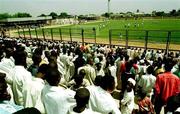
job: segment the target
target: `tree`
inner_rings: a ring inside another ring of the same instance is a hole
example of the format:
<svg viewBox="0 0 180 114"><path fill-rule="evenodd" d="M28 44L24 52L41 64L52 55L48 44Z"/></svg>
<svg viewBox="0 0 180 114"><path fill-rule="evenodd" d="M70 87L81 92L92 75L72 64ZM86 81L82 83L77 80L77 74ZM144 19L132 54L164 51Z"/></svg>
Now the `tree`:
<svg viewBox="0 0 180 114"><path fill-rule="evenodd" d="M139 13L139 9L137 9L136 13Z"/></svg>
<svg viewBox="0 0 180 114"><path fill-rule="evenodd" d="M102 14L101 16L108 18L110 15L110 14L106 12L107 13Z"/></svg>
<svg viewBox="0 0 180 114"><path fill-rule="evenodd" d="M19 12L15 14L11 17L15 18L28 17L32 17L29 13L25 13L21 12L23 13Z"/></svg>
<svg viewBox="0 0 180 114"><path fill-rule="evenodd" d="M180 16L180 8L177 12L177 15Z"/></svg>
<svg viewBox="0 0 180 114"><path fill-rule="evenodd" d="M155 15L156 16L165 16L165 12L163 11L158 11L160 12L156 12Z"/></svg>
<svg viewBox="0 0 180 114"><path fill-rule="evenodd" d="M170 16L178 16L178 11L177 13L175 9L174 8L171 12L170 10L170 14L169 12Z"/></svg>
<svg viewBox="0 0 180 114"><path fill-rule="evenodd" d="M59 17L62 18L68 18L70 16L65 12L61 12L63 13L60 13Z"/></svg>
<svg viewBox="0 0 180 114"><path fill-rule="evenodd" d="M4 19L9 18L12 16L7 13L2 13L4 14L0 14L0 19Z"/></svg>
<svg viewBox="0 0 180 114"><path fill-rule="evenodd" d="M52 16L53 19L56 19L58 15L56 14L58 13L52 12L48 15L51 16Z"/></svg>
<svg viewBox="0 0 180 114"><path fill-rule="evenodd" d="M42 14L37 17L46 17L46 15L44 14Z"/></svg>

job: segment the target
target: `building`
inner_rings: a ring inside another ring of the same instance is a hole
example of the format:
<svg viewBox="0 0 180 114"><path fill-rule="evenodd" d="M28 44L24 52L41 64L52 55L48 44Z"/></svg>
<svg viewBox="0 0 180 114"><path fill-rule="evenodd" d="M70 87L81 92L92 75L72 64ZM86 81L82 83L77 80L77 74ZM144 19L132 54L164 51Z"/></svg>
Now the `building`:
<svg viewBox="0 0 180 114"><path fill-rule="evenodd" d="M9 18L0 20L0 27L3 28L9 29L10 28L14 28L29 27L38 27L42 26L46 24L51 24L52 18L51 16L46 16L48 17L34 17L18 18Z"/></svg>

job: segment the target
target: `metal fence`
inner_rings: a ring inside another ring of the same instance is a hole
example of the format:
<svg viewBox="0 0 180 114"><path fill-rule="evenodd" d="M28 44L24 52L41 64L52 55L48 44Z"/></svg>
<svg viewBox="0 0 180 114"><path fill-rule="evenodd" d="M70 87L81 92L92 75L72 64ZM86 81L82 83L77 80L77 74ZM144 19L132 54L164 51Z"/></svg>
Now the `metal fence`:
<svg viewBox="0 0 180 114"><path fill-rule="evenodd" d="M109 40L110 46L116 44L127 48L130 47L139 47L147 49L162 49L166 50L166 52L170 50L175 51L176 51L180 50L180 31L176 30L167 31L163 30L128 30L116 29L113 29L109 30Z"/></svg>
<svg viewBox="0 0 180 114"><path fill-rule="evenodd" d="M28 28L30 29L18 29L18 35L19 37L30 38L30 39L34 38L38 39L51 40L68 41L73 42L75 41L82 42L82 45L87 42L88 43L108 44L111 46L115 45L125 47L125 48L132 47L138 47L146 49L162 49L166 51L167 53L169 50L176 51L180 51L180 31L178 30L164 31L166 30L131 30L115 29L111 29L109 30L109 40L107 40L108 38L104 38L104 39L98 37L96 28L89 28L85 29L81 28L49 28L43 29L45 28L38 28L32 29Z"/></svg>
<svg viewBox="0 0 180 114"><path fill-rule="evenodd" d="M90 29L86 28L88 29L78 28L36 28L32 29L30 28L26 29L22 28L23 29L19 29L17 30L18 36L18 37L22 38L39 39L46 40L50 40L55 41L53 40L65 41L76 42L74 41L82 42L82 44L83 46L85 42L90 42L87 40L91 40L91 42L96 43L96 29L94 28Z"/></svg>

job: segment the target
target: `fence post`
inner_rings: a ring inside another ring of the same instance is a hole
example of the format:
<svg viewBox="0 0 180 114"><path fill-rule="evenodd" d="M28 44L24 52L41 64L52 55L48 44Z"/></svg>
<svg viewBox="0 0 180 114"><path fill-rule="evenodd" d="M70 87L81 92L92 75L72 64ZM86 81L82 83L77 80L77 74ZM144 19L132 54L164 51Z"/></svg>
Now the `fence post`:
<svg viewBox="0 0 180 114"><path fill-rule="evenodd" d="M128 30L126 28L126 50L128 47Z"/></svg>
<svg viewBox="0 0 180 114"><path fill-rule="evenodd" d="M28 28L30 39L32 39L31 32L30 28Z"/></svg>
<svg viewBox="0 0 180 114"><path fill-rule="evenodd" d="M71 28L69 28L69 32L70 38L71 44L72 42L72 32Z"/></svg>
<svg viewBox="0 0 180 114"><path fill-rule="evenodd" d="M60 27L59 29L59 33L61 42L62 42L62 32Z"/></svg>
<svg viewBox="0 0 180 114"><path fill-rule="evenodd" d="M25 39L25 32L23 27L23 35Z"/></svg>
<svg viewBox="0 0 180 114"><path fill-rule="evenodd" d="M144 31L146 32L145 41L145 50L147 50L148 39L148 35L149 31Z"/></svg>
<svg viewBox="0 0 180 114"><path fill-rule="evenodd" d="M96 44L96 28L94 27L93 29L95 41L95 46Z"/></svg>
<svg viewBox="0 0 180 114"><path fill-rule="evenodd" d="M53 37L53 29L51 27L51 36L52 42L54 40Z"/></svg>
<svg viewBox="0 0 180 114"><path fill-rule="evenodd" d="M112 39L112 30L109 30L109 44L111 49L112 41L111 43Z"/></svg>
<svg viewBox="0 0 180 114"><path fill-rule="evenodd" d="M81 32L82 38L82 46L84 46L84 30L83 28Z"/></svg>
<svg viewBox="0 0 180 114"><path fill-rule="evenodd" d="M165 51L168 56L169 47L170 43L171 31L168 31L168 35L166 45L166 51Z"/></svg>
<svg viewBox="0 0 180 114"><path fill-rule="evenodd" d="M43 36L44 42L46 40L45 35L43 27L42 29Z"/></svg>
<svg viewBox="0 0 180 114"><path fill-rule="evenodd" d="M37 29L35 27L36 38L38 39Z"/></svg>
<svg viewBox="0 0 180 114"><path fill-rule="evenodd" d="M20 34L19 28L18 26L18 31L19 39L21 37Z"/></svg>

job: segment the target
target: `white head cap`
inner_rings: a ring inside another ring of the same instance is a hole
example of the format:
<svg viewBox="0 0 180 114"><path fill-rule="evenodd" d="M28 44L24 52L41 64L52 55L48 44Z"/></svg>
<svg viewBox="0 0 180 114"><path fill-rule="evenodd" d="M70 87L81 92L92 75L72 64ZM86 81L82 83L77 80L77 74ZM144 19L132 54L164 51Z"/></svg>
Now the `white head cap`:
<svg viewBox="0 0 180 114"><path fill-rule="evenodd" d="M130 78L127 80L133 84L133 85L134 87L136 83L134 79Z"/></svg>

